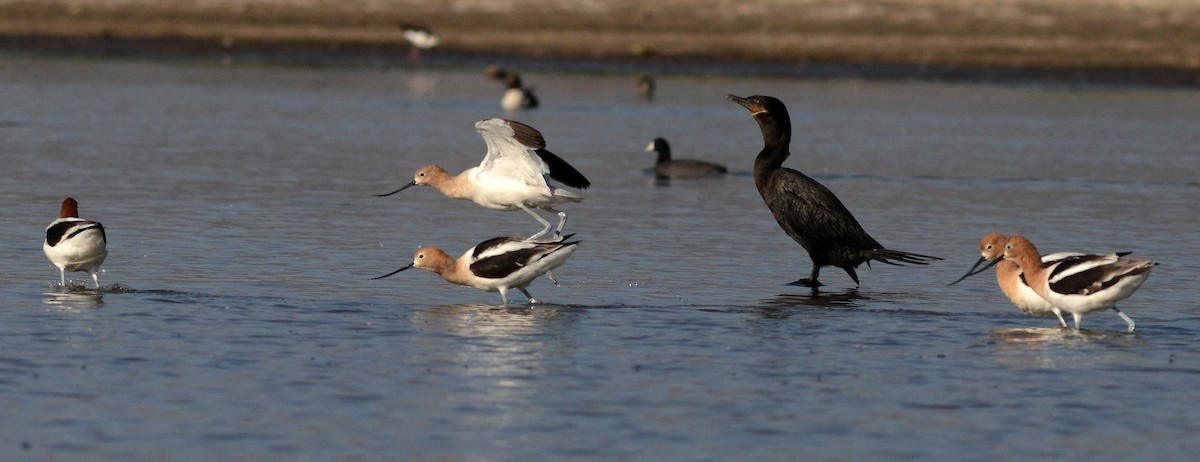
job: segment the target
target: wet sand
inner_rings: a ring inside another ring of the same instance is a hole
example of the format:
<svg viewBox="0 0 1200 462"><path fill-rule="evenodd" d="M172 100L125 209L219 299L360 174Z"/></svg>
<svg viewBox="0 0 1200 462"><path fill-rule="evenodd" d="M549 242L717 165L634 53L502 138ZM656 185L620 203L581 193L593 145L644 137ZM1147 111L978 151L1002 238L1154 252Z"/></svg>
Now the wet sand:
<svg viewBox="0 0 1200 462"><path fill-rule="evenodd" d="M839 68L861 76L938 77L1044 77L1190 86L1200 86L1200 2L1165 0L925 0L899 1L873 0L748 1L696 0L643 1L639 0L532 0L431 2L411 0L363 0L347 2L316 0L197 0L189 2L163 2L148 0L0 0L0 47L13 51L178 55L237 53L290 57L304 56L337 59L371 56L402 62L408 50L397 26L401 21L431 26L443 39L436 53L452 56L506 56L526 60L581 59L653 63L683 61L761 64L766 73L837 74Z"/></svg>

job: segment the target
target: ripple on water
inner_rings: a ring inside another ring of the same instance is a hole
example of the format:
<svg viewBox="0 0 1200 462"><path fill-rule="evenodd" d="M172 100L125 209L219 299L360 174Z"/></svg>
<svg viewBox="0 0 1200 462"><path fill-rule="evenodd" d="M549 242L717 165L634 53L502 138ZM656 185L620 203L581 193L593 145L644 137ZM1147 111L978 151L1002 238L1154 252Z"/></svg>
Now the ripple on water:
<svg viewBox="0 0 1200 462"><path fill-rule="evenodd" d="M1200 318L1194 307L1198 162L1193 121L1200 120L1200 96L1185 91L1070 89L931 83L660 76L660 97L652 104L636 103L632 76L546 72L536 78L547 104L516 117L543 132L551 149L595 181L582 202L563 206L582 245L558 274L561 287L539 279L529 290L547 305L497 307L498 295L456 286L424 271L372 282L427 244L458 253L493 235L529 235L538 226L521 212L493 212L425 190L384 198L369 197L410 180L415 168L435 161L453 170L476 165L486 149L471 124L499 114L498 90L472 69L333 69L0 57L6 76L0 83L0 129L21 134L5 138L3 202L9 225L0 229L7 284L1 289L0 428L15 443L0 446L0 459L229 459L428 459L632 459L697 460L1040 459L1044 458L1190 460L1186 445L1200 430L1194 351ZM832 189L872 235L889 247L947 258L927 267L860 267L861 288L839 271L826 269L820 291L785 285L810 272L807 256L775 223L748 175L762 139L753 121L720 94L771 94L790 104L796 141L786 166L804 171ZM1121 306L1139 325L1132 335L1115 315L1092 315L1081 332L1018 312L986 276L948 287L977 257L977 239L989 232L1022 233L1052 251L1131 251L1161 263L1141 290ZM103 288L44 286L57 276L35 244L63 194L88 194L88 214L106 223L109 241ZM725 177L656 184L646 173L645 142L659 135L673 141L678 152L730 166Z"/></svg>

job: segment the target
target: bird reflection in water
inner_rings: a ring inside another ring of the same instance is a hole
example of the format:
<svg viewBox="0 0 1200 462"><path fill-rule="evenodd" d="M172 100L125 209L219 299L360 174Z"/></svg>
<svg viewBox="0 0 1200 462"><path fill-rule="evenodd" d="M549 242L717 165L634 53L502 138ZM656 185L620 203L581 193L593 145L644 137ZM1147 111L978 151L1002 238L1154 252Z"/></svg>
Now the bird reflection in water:
<svg viewBox="0 0 1200 462"><path fill-rule="evenodd" d="M509 306L472 303L466 304L436 306L413 312L413 317L417 324L443 332L474 337L504 337L517 335L526 336L544 333L547 324L560 317L561 313L558 309L548 308L544 305L537 305L537 310L527 306Z"/></svg>
<svg viewBox="0 0 1200 462"><path fill-rule="evenodd" d="M1123 331L1115 330L1068 329L1057 327L1026 327L1022 328L994 329L987 332L988 343L1001 343L1039 348L1051 345L1079 344L1097 341L1111 341L1115 340L1122 343L1137 338Z"/></svg>
<svg viewBox="0 0 1200 462"><path fill-rule="evenodd" d="M438 82L437 78L417 71L414 71L409 74L405 83L408 92L410 96L427 96L436 92Z"/></svg>
<svg viewBox="0 0 1200 462"><path fill-rule="evenodd" d="M546 352L555 350L564 336L557 334L566 329L559 324L567 319L559 309L508 308L496 305L468 304L432 307L416 310L411 313L413 325L427 334L416 336L416 345L421 359L427 366L427 372L435 376L450 376L469 381L489 391L485 395L472 398L474 406L497 409L496 413L476 417L483 426L500 426L537 403L536 394L530 393L529 381L545 375L549 367L545 363Z"/></svg>
<svg viewBox="0 0 1200 462"><path fill-rule="evenodd" d="M773 298L760 303L760 307L773 309L789 307L800 307L804 306L818 308L849 309L861 307L859 301L868 299L868 297L860 293L856 287L839 292L821 291L814 288L805 293L787 294L777 295Z"/></svg>
<svg viewBox="0 0 1200 462"><path fill-rule="evenodd" d="M99 292L90 290L86 292L76 291L50 292L43 294L48 297L43 301L46 305L52 306L62 311L85 311L99 308L104 304L103 299L103 295Z"/></svg>
<svg viewBox="0 0 1200 462"><path fill-rule="evenodd" d="M1003 364L1050 369L1057 369L1061 367L1073 367L1078 365L1078 356L1062 352L1088 345L1088 362L1102 362L1119 358L1128 354L1128 348L1144 345L1144 341L1138 336L1115 330L1080 330L1055 327L1025 327L1021 328L994 329L987 332L984 339L987 345L995 349L989 353L995 361Z"/></svg>

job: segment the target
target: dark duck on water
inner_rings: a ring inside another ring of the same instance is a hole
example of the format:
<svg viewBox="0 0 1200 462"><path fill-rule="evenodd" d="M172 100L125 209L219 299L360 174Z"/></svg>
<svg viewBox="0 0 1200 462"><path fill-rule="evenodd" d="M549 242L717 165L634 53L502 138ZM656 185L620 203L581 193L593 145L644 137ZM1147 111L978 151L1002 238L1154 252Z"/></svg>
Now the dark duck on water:
<svg viewBox="0 0 1200 462"><path fill-rule="evenodd" d="M783 162L790 156L791 124L786 107L780 100L769 96L739 97L729 94L728 99L748 109L760 127L765 146L755 159L754 174L756 187L783 230L807 251L812 261L812 274L791 284L813 287L822 285L818 280L820 267L833 266L842 269L859 285L859 279L854 268L872 260L894 265L911 264L924 265L942 258L886 249L867 233L843 204L829 189L799 171L782 167Z"/></svg>

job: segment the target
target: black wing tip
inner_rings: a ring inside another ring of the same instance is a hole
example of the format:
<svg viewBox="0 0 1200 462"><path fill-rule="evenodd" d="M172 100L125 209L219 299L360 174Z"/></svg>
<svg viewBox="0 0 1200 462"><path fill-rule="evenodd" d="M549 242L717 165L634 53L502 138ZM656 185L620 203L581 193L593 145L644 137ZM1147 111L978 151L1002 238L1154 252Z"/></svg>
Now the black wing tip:
<svg viewBox="0 0 1200 462"><path fill-rule="evenodd" d="M534 151L548 166L550 171L549 175L553 179L567 186L579 189L586 189L591 186L591 182L580 172L560 157L545 149L538 149Z"/></svg>

